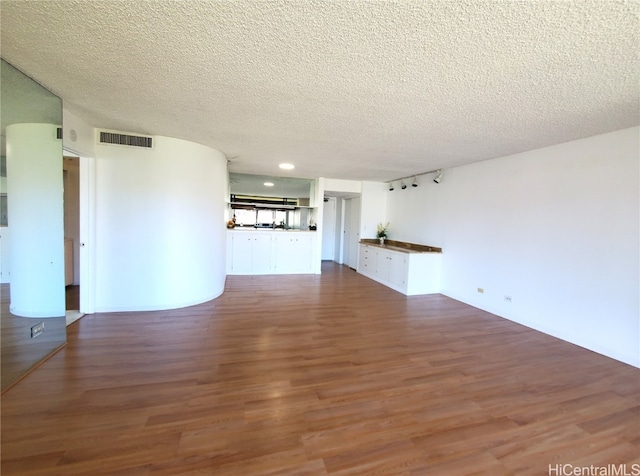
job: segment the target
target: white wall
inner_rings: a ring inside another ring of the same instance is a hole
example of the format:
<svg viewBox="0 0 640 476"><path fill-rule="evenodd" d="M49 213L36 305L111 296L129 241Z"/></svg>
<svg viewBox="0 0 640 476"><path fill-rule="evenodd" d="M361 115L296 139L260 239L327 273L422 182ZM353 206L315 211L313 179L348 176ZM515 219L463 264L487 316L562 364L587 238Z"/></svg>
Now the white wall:
<svg viewBox="0 0 640 476"><path fill-rule="evenodd" d="M437 184L433 182L434 173L418 177L419 187L408 187L403 191L396 185L394 191L386 191L388 202L389 239L434 246L441 246L443 239L443 229L441 216L444 205L443 201L444 197L443 191L446 186L446 174L441 184Z"/></svg>
<svg viewBox="0 0 640 476"><path fill-rule="evenodd" d="M96 232L95 255L95 308L97 312L108 311L171 309L203 302L219 296L224 290L226 249L225 201L228 184L225 155L213 149L182 140L155 136L153 150L111 145L96 145L95 196L95 228Z"/></svg>
<svg viewBox="0 0 640 476"><path fill-rule="evenodd" d="M360 239L372 238L376 238L378 224L387 222L387 204L388 184L377 182L362 182L361 205ZM389 239L397 239L390 234Z"/></svg>
<svg viewBox="0 0 640 476"><path fill-rule="evenodd" d="M57 317L65 315L64 284L63 176L62 163L62 142L56 138L57 124L23 123L6 126L8 216L11 226L11 247L8 253L10 273L11 293L10 313L24 317Z"/></svg>
<svg viewBox="0 0 640 476"><path fill-rule="evenodd" d="M324 194L324 181L321 177L311 182L310 189L310 205L316 207L309 210L310 214L309 219L306 223L310 225L312 221L319 228L319 232L322 233L322 226L324 219L324 204L323 200ZM313 271L316 274L321 274L322 246L322 235L319 239L317 236L314 241L313 260L314 264Z"/></svg>
<svg viewBox="0 0 640 476"><path fill-rule="evenodd" d="M78 154L76 155L87 157L94 157L96 144L94 129L90 124L66 109L63 109L63 147Z"/></svg>
<svg viewBox="0 0 640 476"><path fill-rule="evenodd" d="M639 213L640 128L636 127L515 155L447 170L441 183L435 185L428 176L418 189L389 192L388 217L391 222L392 238L443 247L442 292L446 295L541 331L630 364L640 367L639 242ZM511 296L512 302L506 302L504 296ZM483 294L477 292L478 287L485 289Z"/></svg>
<svg viewBox="0 0 640 476"><path fill-rule="evenodd" d="M324 190L328 191L341 192L347 192L353 194L358 194L362 192L362 182L358 181L337 179L323 178L324 184Z"/></svg>

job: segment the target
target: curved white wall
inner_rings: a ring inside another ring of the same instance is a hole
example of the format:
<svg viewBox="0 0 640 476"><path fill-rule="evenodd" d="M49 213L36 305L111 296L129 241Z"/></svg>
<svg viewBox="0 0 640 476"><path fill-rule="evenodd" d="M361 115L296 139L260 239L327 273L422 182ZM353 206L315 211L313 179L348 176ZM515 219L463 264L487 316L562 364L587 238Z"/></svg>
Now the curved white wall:
<svg viewBox="0 0 640 476"><path fill-rule="evenodd" d="M198 144L171 138L156 136L152 150L112 145L96 145L96 241L95 245L96 273L95 310L99 312L172 309L208 301L220 295L224 290L226 259L225 197L228 189L226 157L218 151Z"/></svg>

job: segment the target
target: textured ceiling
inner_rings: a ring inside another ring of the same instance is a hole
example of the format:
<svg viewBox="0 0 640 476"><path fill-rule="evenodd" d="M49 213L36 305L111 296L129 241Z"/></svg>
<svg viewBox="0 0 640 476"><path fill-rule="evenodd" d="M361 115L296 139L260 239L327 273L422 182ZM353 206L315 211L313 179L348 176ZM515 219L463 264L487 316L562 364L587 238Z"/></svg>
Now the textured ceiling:
<svg viewBox="0 0 640 476"><path fill-rule="evenodd" d="M232 158L230 169L235 172L278 175L277 164L284 161L297 164L292 176L338 178L381 181L515 153L640 124L640 4L636 1L581 0L571 1L304 1L92 1L88 0L1 1L1 56L62 97L66 108L95 126L123 131L172 136L212 146Z"/></svg>

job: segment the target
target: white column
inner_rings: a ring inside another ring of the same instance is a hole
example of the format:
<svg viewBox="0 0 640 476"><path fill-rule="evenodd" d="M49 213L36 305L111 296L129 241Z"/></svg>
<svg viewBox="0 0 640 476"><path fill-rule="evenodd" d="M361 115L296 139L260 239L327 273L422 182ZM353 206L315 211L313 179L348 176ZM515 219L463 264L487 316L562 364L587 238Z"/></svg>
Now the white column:
<svg viewBox="0 0 640 476"><path fill-rule="evenodd" d="M11 227L10 268L10 311L17 316L39 318L65 316L64 266L63 170L62 165L62 140L56 138L58 125L27 123L8 125L6 132L8 219Z"/></svg>

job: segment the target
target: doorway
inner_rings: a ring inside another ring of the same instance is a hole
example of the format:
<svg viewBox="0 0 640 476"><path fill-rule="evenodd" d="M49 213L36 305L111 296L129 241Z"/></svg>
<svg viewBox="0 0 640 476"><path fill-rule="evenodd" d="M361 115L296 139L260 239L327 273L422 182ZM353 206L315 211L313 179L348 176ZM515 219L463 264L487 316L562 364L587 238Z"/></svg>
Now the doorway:
<svg viewBox="0 0 640 476"><path fill-rule="evenodd" d="M336 261L336 249L335 245L336 241L336 228L337 216L336 212L337 204L337 199L334 197L327 197L324 199L322 233L322 251L321 260L327 260Z"/></svg>
<svg viewBox="0 0 640 476"><path fill-rule="evenodd" d="M357 269L360 232L361 198L359 193L327 190L325 194L323 221L322 260L332 260L337 263L346 265L353 269Z"/></svg>
<svg viewBox="0 0 640 476"><path fill-rule="evenodd" d="M84 315L80 310L80 161L79 157L70 155L66 150L63 158L64 214L64 240L65 252L64 256L65 268L65 303L67 326Z"/></svg>

